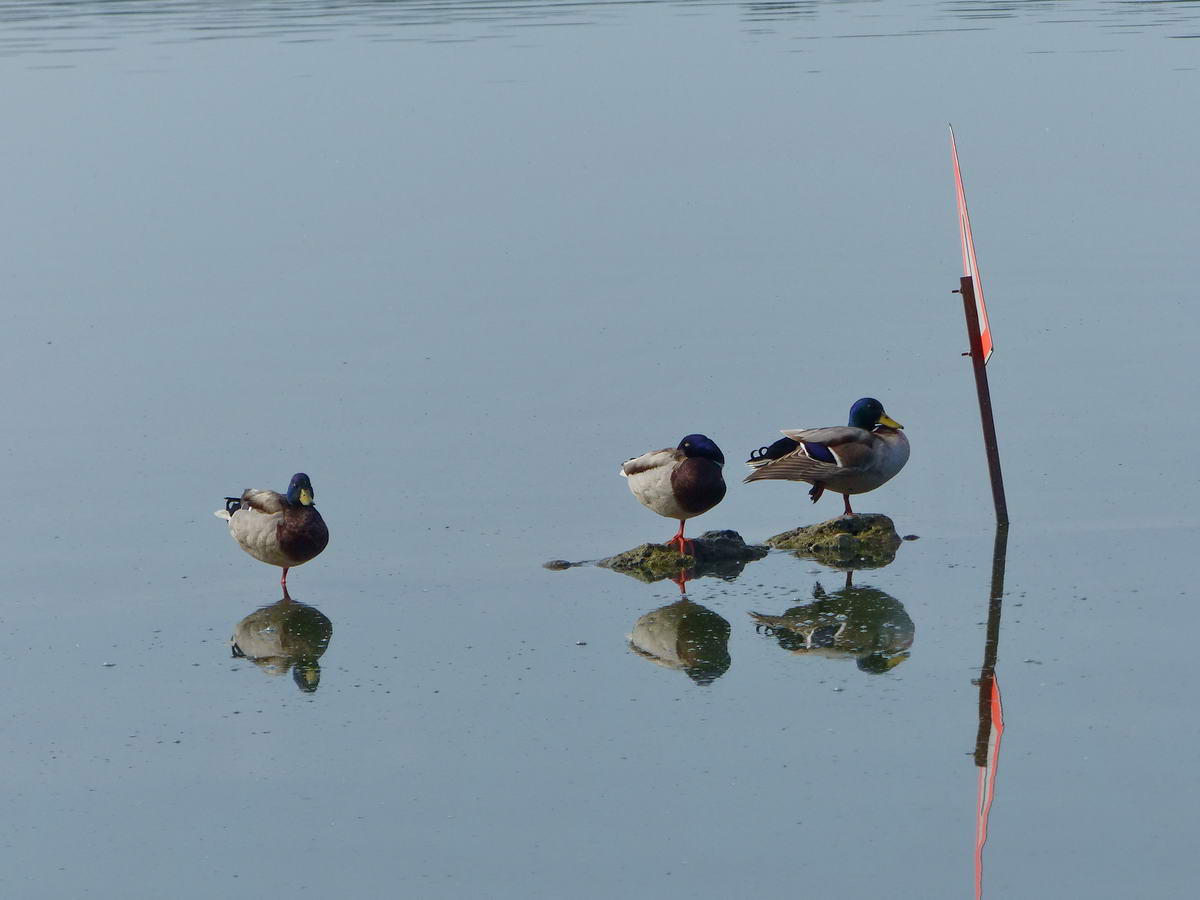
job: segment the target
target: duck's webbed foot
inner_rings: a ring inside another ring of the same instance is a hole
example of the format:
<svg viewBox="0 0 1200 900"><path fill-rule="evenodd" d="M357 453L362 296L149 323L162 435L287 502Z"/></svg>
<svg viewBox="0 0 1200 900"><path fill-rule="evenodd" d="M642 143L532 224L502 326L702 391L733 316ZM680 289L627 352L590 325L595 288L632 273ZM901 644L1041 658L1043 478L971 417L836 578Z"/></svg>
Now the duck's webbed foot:
<svg viewBox="0 0 1200 900"><path fill-rule="evenodd" d="M684 538L685 520L680 520L680 526L678 531L671 539L666 542L666 546L675 546L681 556L694 555L694 541Z"/></svg>
<svg viewBox="0 0 1200 900"><path fill-rule="evenodd" d="M680 556L694 556L694 541L683 537L677 534L666 542L665 546L676 548Z"/></svg>

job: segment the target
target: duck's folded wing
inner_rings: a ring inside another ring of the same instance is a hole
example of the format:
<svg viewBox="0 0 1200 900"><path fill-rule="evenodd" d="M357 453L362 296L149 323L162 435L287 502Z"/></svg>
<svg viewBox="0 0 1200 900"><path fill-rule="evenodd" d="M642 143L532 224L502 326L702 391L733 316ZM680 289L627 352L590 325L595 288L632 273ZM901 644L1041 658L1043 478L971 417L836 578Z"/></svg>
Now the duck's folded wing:
<svg viewBox="0 0 1200 900"><path fill-rule="evenodd" d="M794 617L767 615L751 611L749 614L755 621L758 625L775 629L786 629L790 623L794 621Z"/></svg>
<svg viewBox="0 0 1200 900"><path fill-rule="evenodd" d="M250 508L266 514L281 513L287 506L285 497L277 492L270 490L247 489L243 493L241 499L243 508Z"/></svg>
<svg viewBox="0 0 1200 900"><path fill-rule="evenodd" d="M835 426L815 429L785 430L784 434L796 443L796 449L777 459L752 460L756 468L745 481L775 479L783 480L818 481L841 469L853 469L871 464L875 458L877 438L866 430L848 426Z"/></svg>
<svg viewBox="0 0 1200 900"><path fill-rule="evenodd" d="M808 456L804 451L804 445L800 444L793 453L779 459L758 463L756 468L743 481L748 482L760 480L786 480L815 482L837 470L837 466Z"/></svg>
<svg viewBox="0 0 1200 900"><path fill-rule="evenodd" d="M673 463L676 458L676 451L673 447L652 451L626 461L621 468L620 474L626 477L646 472Z"/></svg>
<svg viewBox="0 0 1200 900"><path fill-rule="evenodd" d="M832 426L812 429L781 430L783 434L796 441L817 443L832 447L843 444L863 441L871 437L871 431L851 426Z"/></svg>
<svg viewBox="0 0 1200 900"><path fill-rule="evenodd" d="M871 464L884 446L882 440L870 431L852 426L835 426L823 428L783 432L808 448L808 455L834 463L843 468L854 468Z"/></svg>

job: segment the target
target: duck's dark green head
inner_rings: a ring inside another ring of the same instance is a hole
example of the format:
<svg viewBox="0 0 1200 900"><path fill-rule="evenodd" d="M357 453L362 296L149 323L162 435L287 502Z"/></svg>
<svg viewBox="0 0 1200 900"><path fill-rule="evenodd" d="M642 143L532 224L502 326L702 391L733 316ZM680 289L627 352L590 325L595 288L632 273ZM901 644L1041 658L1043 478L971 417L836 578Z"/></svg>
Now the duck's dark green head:
<svg viewBox="0 0 1200 900"><path fill-rule="evenodd" d="M878 651L856 660L856 664L859 670L869 674L882 674L889 671L910 657L910 653L906 651L890 654Z"/></svg>
<svg viewBox="0 0 1200 900"><path fill-rule="evenodd" d="M318 690L321 672L319 664L316 660L300 660L293 666L292 676L295 683L303 693L312 693Z"/></svg>
<svg viewBox="0 0 1200 900"><path fill-rule="evenodd" d="M889 417L885 412L881 403L873 398L862 398L855 402L850 410L848 425L870 431L877 425L883 425L890 428L903 429L902 425Z"/></svg>
<svg viewBox="0 0 1200 900"><path fill-rule="evenodd" d="M297 473L292 478L287 493L287 500L290 506L312 506L315 496L309 476L304 473Z"/></svg>
<svg viewBox="0 0 1200 900"><path fill-rule="evenodd" d="M723 466L725 461L722 451L718 447L710 438L701 434L690 434L682 439L677 448L681 452L687 457L699 457L709 459Z"/></svg>

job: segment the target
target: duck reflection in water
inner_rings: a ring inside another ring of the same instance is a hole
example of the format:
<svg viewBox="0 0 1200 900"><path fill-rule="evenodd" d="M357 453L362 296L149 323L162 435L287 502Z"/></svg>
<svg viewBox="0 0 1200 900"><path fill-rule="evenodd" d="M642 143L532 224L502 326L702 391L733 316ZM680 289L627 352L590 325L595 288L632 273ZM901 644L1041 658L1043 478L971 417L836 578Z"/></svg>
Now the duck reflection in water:
<svg viewBox="0 0 1200 900"><path fill-rule="evenodd" d="M887 672L908 658L915 632L915 625L899 601L882 591L868 586L853 586L851 572L847 572L844 589L827 594L819 583L815 585L811 602L791 608L779 617L751 612L759 632L776 638L781 648L800 654L811 654L834 658L853 658L861 671L871 674Z"/></svg>
<svg viewBox="0 0 1200 900"><path fill-rule="evenodd" d="M731 665L728 643L731 631L730 623L718 614L690 600L684 590L690 572L681 569L674 581L680 587L681 597L678 601L647 613L638 619L628 639L631 650L643 658L663 667L683 671L695 684L708 685L725 673Z"/></svg>
<svg viewBox="0 0 1200 900"><path fill-rule="evenodd" d="M232 657L249 659L270 675L281 675L291 670L295 682L302 692L316 692L320 679L319 659L327 649L333 630L331 620L315 608L286 596L277 602L254 611L237 623L231 639Z"/></svg>

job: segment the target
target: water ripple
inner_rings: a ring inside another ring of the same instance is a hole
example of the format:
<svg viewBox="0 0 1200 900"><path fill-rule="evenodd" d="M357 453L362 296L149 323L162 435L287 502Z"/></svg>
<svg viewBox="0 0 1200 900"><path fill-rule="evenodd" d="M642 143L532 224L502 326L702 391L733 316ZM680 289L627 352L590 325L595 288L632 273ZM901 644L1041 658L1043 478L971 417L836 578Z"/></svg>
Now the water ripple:
<svg viewBox="0 0 1200 900"><path fill-rule="evenodd" d="M803 30L805 37L910 37L946 30L973 30L1001 27L1016 20L1042 25L1078 24L1136 33L1146 29L1164 29L1173 38L1194 38L1200 14L1200 0L1102 0L1066 5L1054 0L997 0L985 3L956 0L928 5L916 18L927 20L923 28L907 29L915 11L906 4L883 3L878 0L806 0L767 2L760 0L271 0L18 0L0 5L0 57L39 53L84 53L105 51L138 36L165 43L253 37L284 42L320 41L348 35L368 40L473 41L531 27L595 25L628 17L632 8L658 6L689 15L732 7L751 32ZM822 34L811 26L823 16L850 17L862 26L848 32ZM930 28L928 18L954 20L957 24L943 28Z"/></svg>

